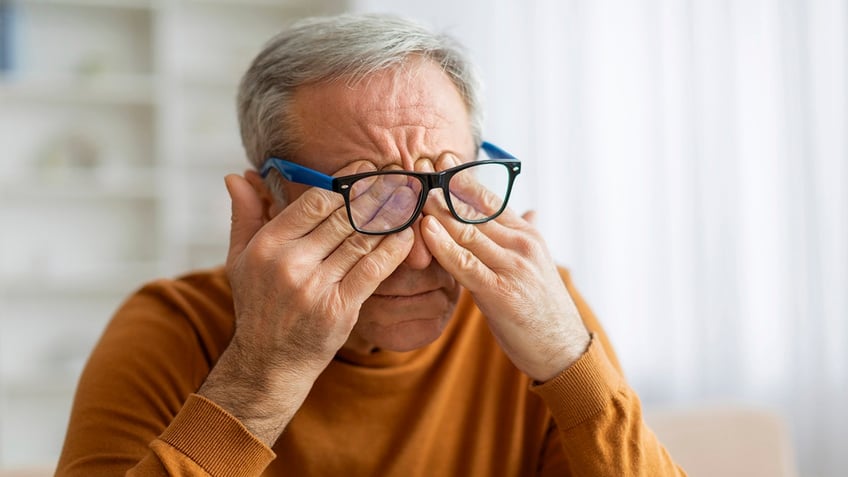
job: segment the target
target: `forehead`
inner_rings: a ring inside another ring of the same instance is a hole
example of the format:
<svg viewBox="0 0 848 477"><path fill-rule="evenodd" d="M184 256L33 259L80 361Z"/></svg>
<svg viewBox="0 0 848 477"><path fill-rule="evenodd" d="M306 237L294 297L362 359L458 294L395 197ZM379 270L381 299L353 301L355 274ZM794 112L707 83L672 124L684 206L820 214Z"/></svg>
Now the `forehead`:
<svg viewBox="0 0 848 477"><path fill-rule="evenodd" d="M428 60L411 59L401 66L373 73L355 82L341 80L327 83L304 86L296 91L292 109L298 137L296 159L308 166L324 170L342 166L346 162L362 159L370 160L379 166L394 162L406 166L421 157L434 157L447 151L463 156L474 152L469 114L465 102L454 84L438 65Z"/></svg>

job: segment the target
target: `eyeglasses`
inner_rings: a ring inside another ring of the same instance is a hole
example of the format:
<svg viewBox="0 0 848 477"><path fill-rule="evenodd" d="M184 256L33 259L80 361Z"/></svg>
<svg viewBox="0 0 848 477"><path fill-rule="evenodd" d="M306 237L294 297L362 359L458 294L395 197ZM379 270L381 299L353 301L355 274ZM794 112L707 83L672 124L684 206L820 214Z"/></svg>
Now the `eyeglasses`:
<svg viewBox="0 0 848 477"><path fill-rule="evenodd" d="M506 207L514 181L521 169L521 162L509 153L490 143L484 141L479 148L491 159L471 161L439 172L374 171L335 178L283 159L272 157L266 160L260 172L263 179L273 169L278 171L282 177L289 181L321 188L343 194L350 223L357 232L372 235L382 235L400 231L410 226L421 213L430 190L440 188L444 191L447 207L455 218L463 223L476 224L487 222L501 214Z"/></svg>

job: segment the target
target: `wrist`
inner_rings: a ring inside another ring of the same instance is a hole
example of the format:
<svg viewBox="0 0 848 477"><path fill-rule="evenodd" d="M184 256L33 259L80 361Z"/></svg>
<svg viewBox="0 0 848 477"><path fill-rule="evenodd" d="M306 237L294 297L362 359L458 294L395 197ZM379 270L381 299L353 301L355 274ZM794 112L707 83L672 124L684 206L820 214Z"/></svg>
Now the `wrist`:
<svg viewBox="0 0 848 477"><path fill-rule="evenodd" d="M591 342L591 335L582 325L580 330L576 330L565 339L559 351L555 353L551 353L551 358L542 366L537 371L530 375L536 382L541 383L551 380L569 368L581 358L588 349Z"/></svg>
<svg viewBox="0 0 848 477"><path fill-rule="evenodd" d="M196 393L213 402L237 419L255 436L268 446L272 447L308 395L315 378L306 373L296 371L277 365L269 365L267 360L257 363L253 358L255 354L245 353L235 342L231 342Z"/></svg>

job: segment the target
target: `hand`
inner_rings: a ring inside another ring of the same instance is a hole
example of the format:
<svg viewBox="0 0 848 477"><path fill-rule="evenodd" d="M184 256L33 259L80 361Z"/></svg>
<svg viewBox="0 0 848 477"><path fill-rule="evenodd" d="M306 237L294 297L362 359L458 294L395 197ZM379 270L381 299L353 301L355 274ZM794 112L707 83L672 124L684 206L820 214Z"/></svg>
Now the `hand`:
<svg viewBox="0 0 848 477"><path fill-rule="evenodd" d="M428 249L444 268L469 290L478 306L487 317L493 334L505 352L519 369L537 381L547 381L566 369L584 353L589 343L589 336L540 234L532 225L532 212L520 217L508 208L496 220L476 225L460 223L447 210L443 194L432 194L425 206L421 232ZM460 184L463 190L461 203L454 195L454 207L464 209L465 216L473 216L473 210L491 213L490 193L473 182ZM437 171L458 165L460 161L446 153L435 164Z"/></svg>
<svg viewBox="0 0 848 477"><path fill-rule="evenodd" d="M347 339L357 320L361 305L402 262L412 246L412 231L385 236L371 236L355 233L350 227L341 195L314 188L307 190L275 216L268 219L260 197L245 178L230 174L225 180L232 199L232 224L227 269L232 288L236 322L234 336L199 392L237 417L258 437L271 446L300 406L317 378ZM340 174L360 172L372 165L360 163L347 166ZM248 172L248 178L258 185L260 180L254 172Z"/></svg>

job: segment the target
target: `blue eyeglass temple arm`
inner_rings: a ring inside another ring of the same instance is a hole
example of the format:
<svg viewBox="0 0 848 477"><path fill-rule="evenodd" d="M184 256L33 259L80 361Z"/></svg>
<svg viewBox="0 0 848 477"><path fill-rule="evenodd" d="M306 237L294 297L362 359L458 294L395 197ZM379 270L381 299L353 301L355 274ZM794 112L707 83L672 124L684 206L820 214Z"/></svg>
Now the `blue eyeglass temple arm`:
<svg viewBox="0 0 848 477"><path fill-rule="evenodd" d="M489 142L483 141L480 147L484 150L489 157L493 159L518 159L513 155Z"/></svg>
<svg viewBox="0 0 848 477"><path fill-rule="evenodd" d="M271 169L276 168L284 178L290 181L333 191L333 177L324 174L289 161L274 157L267 159L262 168L260 173L263 178L267 176ZM481 145L481 147L491 159L516 159L515 156L492 144L484 141Z"/></svg>
<svg viewBox="0 0 848 477"><path fill-rule="evenodd" d="M333 177L324 174L289 161L273 157L266 160L260 173L263 178L267 176L271 169L276 168L284 178L292 182L313 186L328 190L333 190Z"/></svg>

